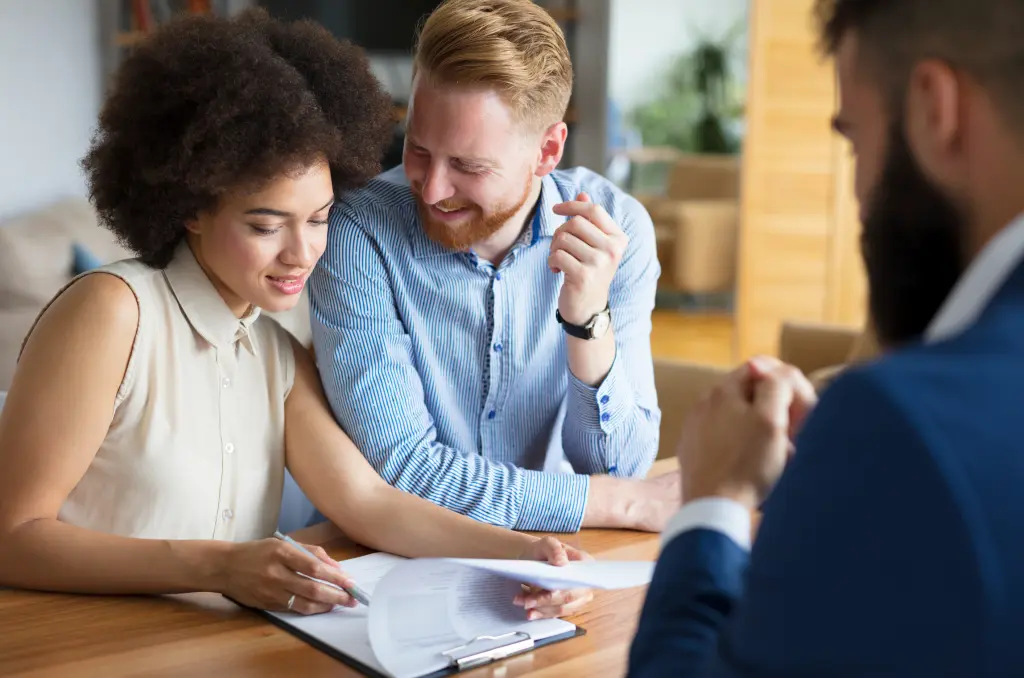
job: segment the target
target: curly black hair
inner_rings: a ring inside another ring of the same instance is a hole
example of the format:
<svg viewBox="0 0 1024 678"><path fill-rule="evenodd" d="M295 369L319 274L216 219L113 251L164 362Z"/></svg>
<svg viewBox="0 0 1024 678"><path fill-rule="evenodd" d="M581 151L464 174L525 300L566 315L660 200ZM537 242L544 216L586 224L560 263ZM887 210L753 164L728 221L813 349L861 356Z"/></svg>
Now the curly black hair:
<svg viewBox="0 0 1024 678"><path fill-rule="evenodd" d="M229 190L251 186L309 166L320 156L328 159L336 195L360 186L380 171L380 162L394 129L392 103L369 68L365 54L358 46L334 38L326 29L310 21L287 23L270 17L263 9L253 9L232 18L197 16L179 18L162 27L135 48L120 67L99 117L98 129L82 165L88 179L90 198L102 222L143 262L156 268L166 267L185 232L185 223L202 211L214 208L219 197Z"/></svg>

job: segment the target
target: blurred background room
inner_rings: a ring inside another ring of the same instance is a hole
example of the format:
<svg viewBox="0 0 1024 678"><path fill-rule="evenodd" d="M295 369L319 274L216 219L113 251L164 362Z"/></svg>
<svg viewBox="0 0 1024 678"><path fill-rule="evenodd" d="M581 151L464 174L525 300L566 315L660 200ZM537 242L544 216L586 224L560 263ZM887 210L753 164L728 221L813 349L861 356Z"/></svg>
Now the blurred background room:
<svg viewBox="0 0 1024 678"><path fill-rule="evenodd" d="M564 166L582 165L604 174L642 201L654 220L662 269L651 344L659 362L697 364L715 373L756 352L780 355L809 371L845 360L865 320L865 289L857 240L859 230L846 145L828 126L837 102L833 71L816 53L809 0L538 0L564 28L577 78L568 114L569 140ZM395 140L384 160L385 168L400 163L404 109L410 84L410 52L418 20L438 3L431 0L0 0L0 138L4 152L0 159L0 391L7 389L22 338L43 305L75 272L127 255L95 222L78 162L86 151L107 82L122 57L152 29L178 12L234 13L256 4L283 18L310 18L367 49L376 73L395 99ZM302 317L284 320L301 333Z"/></svg>

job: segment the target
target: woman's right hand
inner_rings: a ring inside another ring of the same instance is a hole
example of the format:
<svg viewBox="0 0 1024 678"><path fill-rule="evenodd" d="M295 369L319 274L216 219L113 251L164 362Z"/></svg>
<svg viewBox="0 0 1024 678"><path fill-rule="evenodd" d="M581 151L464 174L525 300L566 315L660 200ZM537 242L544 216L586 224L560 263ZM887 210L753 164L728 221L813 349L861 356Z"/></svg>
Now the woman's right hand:
<svg viewBox="0 0 1024 678"><path fill-rule="evenodd" d="M318 546L302 545L317 557L310 556L279 539L269 538L263 540L231 544L221 565L219 592L246 606L273 611L290 611L302 614L317 614L331 610L336 605L353 607L358 603L343 591L302 576L299 573L344 587L352 587L353 583L333 560Z"/></svg>

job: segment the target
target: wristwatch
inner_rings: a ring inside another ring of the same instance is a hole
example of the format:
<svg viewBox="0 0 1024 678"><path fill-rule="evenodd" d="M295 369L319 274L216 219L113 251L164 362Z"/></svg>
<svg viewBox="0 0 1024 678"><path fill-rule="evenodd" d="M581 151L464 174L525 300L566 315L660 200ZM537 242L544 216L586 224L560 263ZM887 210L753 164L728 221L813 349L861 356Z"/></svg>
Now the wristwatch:
<svg viewBox="0 0 1024 678"><path fill-rule="evenodd" d="M610 307L606 305L605 309L594 315L583 325L576 325L566 322L556 308L556 319L562 326L564 331L571 336L582 339L589 340L599 339L606 334L611 325L611 318Z"/></svg>

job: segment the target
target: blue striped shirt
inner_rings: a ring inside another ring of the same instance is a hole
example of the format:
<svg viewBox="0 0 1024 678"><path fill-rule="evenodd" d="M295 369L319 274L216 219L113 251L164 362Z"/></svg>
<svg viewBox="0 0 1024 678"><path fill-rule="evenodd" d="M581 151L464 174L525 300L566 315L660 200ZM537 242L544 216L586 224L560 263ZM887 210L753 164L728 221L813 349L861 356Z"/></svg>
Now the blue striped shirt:
<svg viewBox="0 0 1024 678"><path fill-rule="evenodd" d="M652 220L639 203L599 175L583 169L554 172L543 179L536 217L498 267L470 253L447 250L423 234L413 195L400 165L338 201L330 214L327 248L309 283L314 344L324 386L336 419L376 470L392 485L484 522L524 530L565 532L579 530L585 511L590 474L644 476L656 456L660 417L655 391L650 343L651 316L659 270ZM562 276L551 273L546 263L554 230L566 220L551 211L555 204L572 199L582 190L604 207L629 237L629 244L609 292L617 352L611 370L598 389L585 385L569 372L565 334L555 317Z"/></svg>

